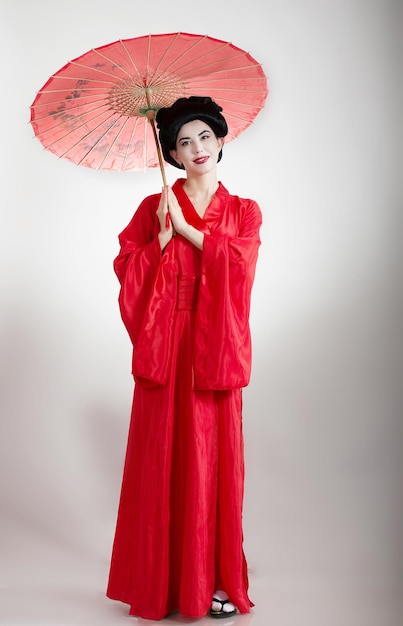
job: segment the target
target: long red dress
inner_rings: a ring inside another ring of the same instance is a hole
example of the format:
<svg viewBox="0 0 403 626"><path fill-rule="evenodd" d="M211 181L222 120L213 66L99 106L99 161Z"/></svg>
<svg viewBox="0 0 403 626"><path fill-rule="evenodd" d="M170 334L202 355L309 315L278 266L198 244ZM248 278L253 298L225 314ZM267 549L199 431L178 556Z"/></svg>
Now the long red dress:
<svg viewBox="0 0 403 626"><path fill-rule="evenodd" d="M156 215L160 194L147 197L140 205L131 222L119 237L121 249L115 261L115 270L121 284L119 301L122 317L133 344L134 398L107 593L107 597L130 604L130 614L158 621L177 608L184 616L203 617L208 612L215 589L224 589L241 613L249 612L252 604L248 596L247 567L243 550L242 511L244 479L244 457L242 427L242 388L249 383L251 363L251 343L249 327L250 300L260 239L261 212L256 202L230 195L221 183L203 218L199 217L184 190L182 178L172 186L187 221L206 234L202 252L180 235L174 236L162 253L158 239L159 225Z"/></svg>

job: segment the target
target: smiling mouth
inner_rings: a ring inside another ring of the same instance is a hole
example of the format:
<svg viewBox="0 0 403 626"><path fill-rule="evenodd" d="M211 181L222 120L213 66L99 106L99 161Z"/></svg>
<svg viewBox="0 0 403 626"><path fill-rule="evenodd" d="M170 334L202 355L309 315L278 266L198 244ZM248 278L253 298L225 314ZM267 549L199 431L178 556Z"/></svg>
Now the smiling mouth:
<svg viewBox="0 0 403 626"><path fill-rule="evenodd" d="M194 163L198 164L202 164L206 162L207 161L209 157L207 156L203 157L201 157L194 160Z"/></svg>

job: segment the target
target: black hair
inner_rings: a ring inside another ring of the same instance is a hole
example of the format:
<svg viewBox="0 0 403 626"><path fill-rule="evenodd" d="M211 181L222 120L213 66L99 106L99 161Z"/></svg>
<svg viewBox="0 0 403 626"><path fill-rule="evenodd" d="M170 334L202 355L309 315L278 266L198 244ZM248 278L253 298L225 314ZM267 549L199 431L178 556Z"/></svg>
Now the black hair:
<svg viewBox="0 0 403 626"><path fill-rule="evenodd" d="M225 137L228 132L227 122L221 112L223 109L209 97L191 96L187 98L183 97L175 101L170 107L166 107L159 109L156 115L156 120L159 131L159 138L164 158L169 163L180 169L185 169L170 155L170 151L176 149L176 142L178 133L183 125L191 121L197 120L201 120L208 124L216 136L220 138ZM222 159L222 148L219 153L217 163Z"/></svg>

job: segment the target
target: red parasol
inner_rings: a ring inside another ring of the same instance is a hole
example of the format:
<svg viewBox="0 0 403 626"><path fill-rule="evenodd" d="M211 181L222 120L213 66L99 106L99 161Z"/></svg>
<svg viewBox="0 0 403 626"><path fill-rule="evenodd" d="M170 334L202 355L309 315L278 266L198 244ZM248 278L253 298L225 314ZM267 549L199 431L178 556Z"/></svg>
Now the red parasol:
<svg viewBox="0 0 403 626"><path fill-rule="evenodd" d="M31 123L37 136L44 148L79 165L97 169L126 171L160 166L165 185L164 164L159 146L154 120L156 111L162 107L169 106L178 98L193 95L210 96L221 106L229 128L227 142L236 137L249 126L263 106L268 92L266 78L261 65L246 52L230 43L207 36L183 33L151 35L118 41L89 51L68 63L49 79L38 93L31 107Z"/></svg>

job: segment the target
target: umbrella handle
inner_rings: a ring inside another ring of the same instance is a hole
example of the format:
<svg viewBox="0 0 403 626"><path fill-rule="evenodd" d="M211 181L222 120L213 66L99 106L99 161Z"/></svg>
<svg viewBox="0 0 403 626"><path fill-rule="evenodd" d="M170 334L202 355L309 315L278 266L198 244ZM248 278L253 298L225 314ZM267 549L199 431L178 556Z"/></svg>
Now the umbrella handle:
<svg viewBox="0 0 403 626"><path fill-rule="evenodd" d="M167 186L167 182L165 174L165 168L160 145L156 130L155 123L155 111L152 109L147 109L146 114L147 118L151 125L153 133L156 146L159 163L161 173L164 186L165 187Z"/></svg>
<svg viewBox="0 0 403 626"><path fill-rule="evenodd" d="M148 109L146 113L147 118L151 124L155 141L162 178L164 187L167 187L167 180L166 180L164 163L161 150L160 145L155 126L155 111L152 109ZM168 229L170 225L170 216L168 211L166 218L166 228ZM173 227L173 235L176 235L175 229Z"/></svg>

